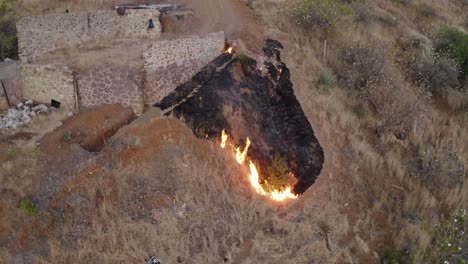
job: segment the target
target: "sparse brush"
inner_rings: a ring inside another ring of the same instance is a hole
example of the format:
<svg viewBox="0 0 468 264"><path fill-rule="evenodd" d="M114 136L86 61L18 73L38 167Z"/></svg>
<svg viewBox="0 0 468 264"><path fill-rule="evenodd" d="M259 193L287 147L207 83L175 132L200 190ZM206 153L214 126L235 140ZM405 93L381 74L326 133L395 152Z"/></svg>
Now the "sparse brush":
<svg viewBox="0 0 468 264"><path fill-rule="evenodd" d="M38 210L34 204L30 199L26 198L22 200L20 204L20 210L27 215L32 216L37 215L39 211Z"/></svg>
<svg viewBox="0 0 468 264"><path fill-rule="evenodd" d="M347 4L340 1L330 0L294 0L296 1L291 1L286 4L286 11L297 25L307 30L318 28L324 31L332 31L344 18L352 13L351 9Z"/></svg>
<svg viewBox="0 0 468 264"><path fill-rule="evenodd" d="M330 70L326 69L328 70L324 70L320 75L319 79L319 83L323 88L327 90L333 88L337 85L337 78L335 74Z"/></svg>
<svg viewBox="0 0 468 264"><path fill-rule="evenodd" d="M371 3L369 1L365 0L358 0L356 1L352 1L350 4L351 9L353 13L353 20L358 23L361 22L369 22L373 15L373 7Z"/></svg>

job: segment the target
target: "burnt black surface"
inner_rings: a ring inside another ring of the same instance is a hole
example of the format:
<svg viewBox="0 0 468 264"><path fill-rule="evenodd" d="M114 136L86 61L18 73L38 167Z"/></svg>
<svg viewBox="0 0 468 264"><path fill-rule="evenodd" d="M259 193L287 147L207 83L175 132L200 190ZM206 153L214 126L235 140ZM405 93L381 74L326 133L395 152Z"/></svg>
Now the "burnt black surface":
<svg viewBox="0 0 468 264"><path fill-rule="evenodd" d="M268 175L266 170L276 154L286 158L290 169L298 180L294 187L294 192L300 194L313 184L320 173L324 160L324 155L321 147L315 136L311 126L294 94L293 86L290 80L290 71L280 59L280 50L283 46L278 41L268 40L264 49L265 56L269 58L265 63L266 74L258 69L256 61L244 56L234 58L229 54L222 54L204 68L188 82L181 85L171 94L155 105L163 109L174 108L168 113L184 120L192 129L197 137L219 139L224 128L235 143L244 147L246 136L253 140L247 156L255 162L262 176ZM230 108L234 111L225 111Z"/></svg>

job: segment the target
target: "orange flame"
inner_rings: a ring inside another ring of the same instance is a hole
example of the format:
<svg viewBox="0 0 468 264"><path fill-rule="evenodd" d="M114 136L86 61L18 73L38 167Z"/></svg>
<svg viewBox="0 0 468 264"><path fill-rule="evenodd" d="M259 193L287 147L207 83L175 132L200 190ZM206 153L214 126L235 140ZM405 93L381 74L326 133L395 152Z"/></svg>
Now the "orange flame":
<svg viewBox="0 0 468 264"><path fill-rule="evenodd" d="M229 47L226 52L230 54L233 54L233 48L231 47Z"/></svg>
<svg viewBox="0 0 468 264"><path fill-rule="evenodd" d="M264 189L260 183L260 176L255 164L249 159L249 167L250 171L249 180L252 187L257 193L262 195L267 196L273 200L278 201L283 201L287 199L293 199L297 198L297 195L293 193L291 187L289 186L282 190L273 190L272 192L268 192ZM248 150L251 144L251 140L247 137L245 149L241 152L240 147L234 148L231 143L230 145L235 153L236 160L239 164L243 164L246 159ZM225 132L225 130L222 130L220 146L224 149L228 142L228 136Z"/></svg>
<svg viewBox="0 0 468 264"><path fill-rule="evenodd" d="M221 148L225 149L223 148L225 148L228 137L227 134L226 134L224 129L222 130L221 141Z"/></svg>
<svg viewBox="0 0 468 264"><path fill-rule="evenodd" d="M246 145L243 151L241 152L239 147L236 148L236 159L239 164L243 164L247 155L248 150L251 144L251 142L249 138L247 137Z"/></svg>

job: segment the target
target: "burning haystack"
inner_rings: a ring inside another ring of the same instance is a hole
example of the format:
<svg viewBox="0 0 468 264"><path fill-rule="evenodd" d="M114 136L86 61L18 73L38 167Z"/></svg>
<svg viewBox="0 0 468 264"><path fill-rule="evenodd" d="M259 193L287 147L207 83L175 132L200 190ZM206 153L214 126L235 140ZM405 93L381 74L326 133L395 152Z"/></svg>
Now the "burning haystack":
<svg viewBox="0 0 468 264"><path fill-rule="evenodd" d="M173 115L185 121L197 137L218 140L222 148L231 147L239 163L249 162L250 171L250 183L258 193L266 195L275 200L283 200L296 197L313 184L320 173L324 160L324 155L321 147L315 136L312 128L294 94L289 70L280 58L281 43L274 40L267 40L261 65L255 60L245 55L228 52L223 53L206 66L189 81L181 85L177 89L155 105L167 111L167 115Z"/></svg>

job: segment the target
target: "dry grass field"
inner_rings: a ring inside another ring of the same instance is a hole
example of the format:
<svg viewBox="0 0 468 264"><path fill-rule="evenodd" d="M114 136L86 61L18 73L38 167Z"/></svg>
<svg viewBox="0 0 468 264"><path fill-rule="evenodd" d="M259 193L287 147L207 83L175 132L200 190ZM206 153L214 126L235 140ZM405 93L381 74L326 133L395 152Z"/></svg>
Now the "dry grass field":
<svg viewBox="0 0 468 264"><path fill-rule="evenodd" d="M468 96L465 88L448 87L445 75L429 76L433 82L423 85L411 79L412 67L432 49L437 29L446 25L467 33L466 1L454 0L384 0L368 1L296 0L287 3L310 2L325 10L311 25L298 24L290 6L279 0L249 0L242 8L236 0L210 1L198 0L190 4L223 13L228 5L232 14L214 28L227 23L252 22L244 31L255 30L284 43L282 58L290 68L296 94L325 152L325 164L320 177L310 189L297 199L278 204L257 195L247 184L248 168L238 165L230 152L218 148L219 143L197 139L181 122L149 113L118 131L101 152L83 161L79 158L69 159L78 169L50 167L58 157L44 156L35 144L35 139L10 139L7 156L0 155L0 263L144 263L144 258L155 254L165 263L459 263L468 262L468 220L461 210L468 210ZM45 13L67 8L74 10L109 8L116 1L74 1L24 0L23 4L32 12ZM67 180L61 186L48 183L49 169ZM39 210L31 216L20 204L28 197ZM250 36L252 32L240 34L237 29L230 29L233 36ZM70 146L70 156L79 157L79 151ZM252 37L247 45L255 48L257 39ZM52 117L49 124L66 116ZM447 68L441 67L435 73L444 72ZM27 132L44 130L32 127ZM325 39L328 53L323 54Z"/></svg>

